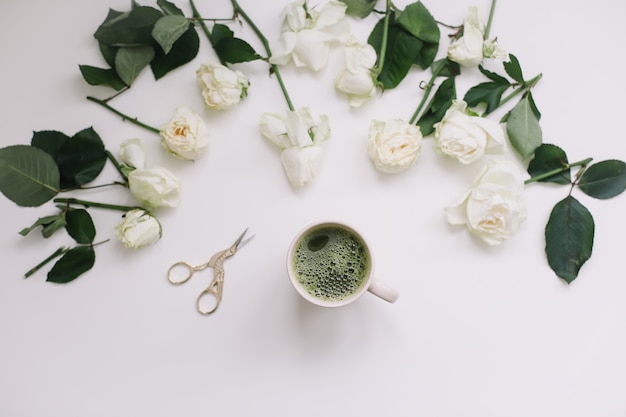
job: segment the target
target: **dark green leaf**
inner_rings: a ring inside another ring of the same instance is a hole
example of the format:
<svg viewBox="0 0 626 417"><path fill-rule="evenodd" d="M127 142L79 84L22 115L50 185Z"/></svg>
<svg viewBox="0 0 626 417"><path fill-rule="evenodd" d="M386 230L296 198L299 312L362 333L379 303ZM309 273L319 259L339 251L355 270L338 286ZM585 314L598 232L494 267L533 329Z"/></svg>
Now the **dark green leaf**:
<svg viewBox="0 0 626 417"><path fill-rule="evenodd" d="M470 88L466 93L463 99L468 105L470 107L474 107L484 103L486 104L486 109L484 114L487 115L499 107L501 98L503 94L510 86L495 82L484 82L486 83L481 83Z"/></svg>
<svg viewBox="0 0 626 417"><path fill-rule="evenodd" d="M234 37L234 32L228 27L222 24L216 23L213 27L211 34L211 45L215 45L219 44L222 40Z"/></svg>
<svg viewBox="0 0 626 417"><path fill-rule="evenodd" d="M520 83L523 83L524 81L522 70L518 60L515 55L509 54L509 62L503 62L504 69L511 78Z"/></svg>
<svg viewBox="0 0 626 417"><path fill-rule="evenodd" d="M531 177L536 177L554 170L566 167L568 168L560 173L548 177L538 181L543 182L549 182L566 185L567 184L571 184L571 177L570 170L568 166L568 159L566 153L560 148L551 144L542 144L534 151L534 158L530 161L527 171Z"/></svg>
<svg viewBox="0 0 626 417"><path fill-rule="evenodd" d="M399 16L397 20L397 24L415 37L427 43L438 45L440 38L440 33L438 25L436 21L421 1L419 1L408 5L405 9Z"/></svg>
<svg viewBox="0 0 626 417"><path fill-rule="evenodd" d="M347 5L346 14L352 16L363 18L369 15L373 10L378 0L340 0Z"/></svg>
<svg viewBox="0 0 626 417"><path fill-rule="evenodd" d="M61 132L55 131L38 131L33 133L31 141L31 145L45 151L50 155L56 160L58 154L60 150L70 138L65 134Z"/></svg>
<svg viewBox="0 0 626 417"><path fill-rule="evenodd" d="M438 49L438 44L433 44L424 42L419 52L412 63L423 69L426 69L432 65L436 56Z"/></svg>
<svg viewBox="0 0 626 417"><path fill-rule="evenodd" d="M42 235L44 238L48 238L58 230L64 227L66 222L64 212L61 212L55 215L47 216L40 218L34 223L30 227L22 229L19 233L20 235L25 236L27 235L35 229L40 226L42 227Z"/></svg>
<svg viewBox="0 0 626 417"><path fill-rule="evenodd" d="M89 213L84 209L72 209L67 212L66 217L66 225L65 227L68 233L77 243L86 244L92 243L95 237L96 231L93 221Z"/></svg>
<svg viewBox="0 0 626 417"><path fill-rule="evenodd" d="M118 75L116 71L111 68L106 69L85 65L78 65L84 80L89 84L94 86L103 85L111 87L117 91L121 90L127 86Z"/></svg>
<svg viewBox="0 0 626 417"><path fill-rule="evenodd" d="M46 152L36 147L24 145L14 145L0 149L0 191L9 199L20 206L38 206L48 201L58 194L60 185L60 177L59 170L53 158Z"/></svg>
<svg viewBox="0 0 626 417"><path fill-rule="evenodd" d="M456 97L455 77L448 78L440 85L426 110L419 119L417 123L423 136L427 136L433 132L435 124L441 121L446 112Z"/></svg>
<svg viewBox="0 0 626 417"><path fill-rule="evenodd" d="M239 63L252 61L263 58L245 41L238 38L224 38L214 46L214 49L220 59L221 62L234 64Z"/></svg>
<svg viewBox="0 0 626 417"><path fill-rule="evenodd" d="M99 41L99 49L103 57L106 62L111 68L115 68L115 58L120 47L110 46L103 43Z"/></svg>
<svg viewBox="0 0 626 417"><path fill-rule="evenodd" d="M61 185L63 189L72 188L86 184L94 180L100 173L105 165L107 158L103 142L95 131L90 127L79 132L64 144L57 154L57 164L59 168L61 176Z"/></svg>
<svg viewBox="0 0 626 417"><path fill-rule="evenodd" d="M525 95L511 111L508 116L506 127L507 134L512 145L522 158L526 159L532 156L536 148L542 144L542 133L538 118L533 110L529 96Z"/></svg>
<svg viewBox="0 0 626 417"><path fill-rule="evenodd" d="M67 283L72 281L82 274L86 272L92 268L95 262L95 252L92 246L77 246L66 252L55 264L49 272L47 276L47 281L55 283Z"/></svg>
<svg viewBox="0 0 626 417"><path fill-rule="evenodd" d="M151 7L141 6L132 9L130 12L124 13L104 22L97 30L94 35L97 40L109 46L122 46L126 47L142 45L148 45L153 42L152 35L152 30L154 25L163 15L160 11Z"/></svg>
<svg viewBox="0 0 626 417"><path fill-rule="evenodd" d="M170 52L166 54L158 48L156 50L156 55L150 64L154 76L157 80L161 78L171 71L189 62L195 58L198 52L200 42L198 34L194 28L190 27L174 44Z"/></svg>
<svg viewBox="0 0 626 417"><path fill-rule="evenodd" d="M431 68L433 72L441 65L441 69L439 69L438 76L443 77L453 77L457 76L461 74L461 68L459 64L446 58L444 58L433 63Z"/></svg>
<svg viewBox="0 0 626 417"><path fill-rule="evenodd" d="M159 19L155 24L153 28L152 35L161 47L164 53L168 54L174 44L190 26L189 20L183 16L177 15L168 15Z"/></svg>
<svg viewBox="0 0 626 417"><path fill-rule="evenodd" d="M395 87L404 79L424 44L424 42L416 38L397 25L393 24L393 13L389 25L385 62L377 79L383 84L385 89L391 89ZM381 51L384 27L382 18L375 26L368 39L368 43L374 48L379 56Z"/></svg>
<svg viewBox="0 0 626 417"><path fill-rule="evenodd" d="M582 265L589 259L592 253L595 226L593 218L586 208L570 195L555 205L552 211L545 230L546 245L545 249L549 264L553 271L561 278L570 283L576 278Z"/></svg>
<svg viewBox="0 0 626 417"><path fill-rule="evenodd" d="M481 65L478 67L480 72L490 80L498 84L509 87L511 84L507 79L494 72L487 70Z"/></svg>
<svg viewBox="0 0 626 417"><path fill-rule="evenodd" d="M600 199L606 199L611 198L620 194L626 189L626 163L619 160L605 160L589 166L583 173L578 184L581 190L586 194L592 197Z"/></svg>
<svg viewBox="0 0 626 417"><path fill-rule="evenodd" d="M166 0L157 0L157 4L165 14L170 15L175 15L184 16L184 14L181 9L178 8L175 4L170 2Z"/></svg>
<svg viewBox="0 0 626 417"><path fill-rule="evenodd" d="M141 46L123 47L118 50L115 61L115 70L118 75L126 85L131 86L134 81L142 70L148 66L155 56L154 46L146 45Z"/></svg>

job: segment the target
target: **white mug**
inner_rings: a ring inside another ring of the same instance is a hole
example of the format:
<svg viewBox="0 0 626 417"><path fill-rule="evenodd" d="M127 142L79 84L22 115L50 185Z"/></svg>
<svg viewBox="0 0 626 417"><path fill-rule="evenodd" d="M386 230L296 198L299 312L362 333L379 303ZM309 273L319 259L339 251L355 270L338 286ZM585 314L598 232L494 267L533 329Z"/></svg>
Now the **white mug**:
<svg viewBox="0 0 626 417"><path fill-rule="evenodd" d="M305 299L314 304L325 307L335 307L344 306L353 302L359 298L367 291L390 303L395 302L399 295L398 291L376 280L373 275L374 267L374 258L369 245L362 235L352 227L340 222L332 221L324 221L310 224L298 232L290 244L287 256L287 268L288 276L295 290Z"/></svg>

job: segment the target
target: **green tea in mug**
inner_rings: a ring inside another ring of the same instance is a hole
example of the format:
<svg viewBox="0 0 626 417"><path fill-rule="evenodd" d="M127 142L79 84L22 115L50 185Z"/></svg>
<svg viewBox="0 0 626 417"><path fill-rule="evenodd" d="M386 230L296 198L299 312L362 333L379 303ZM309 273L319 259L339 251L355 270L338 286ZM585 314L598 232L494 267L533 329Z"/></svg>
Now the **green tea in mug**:
<svg viewBox="0 0 626 417"><path fill-rule="evenodd" d="M358 292L367 279L371 266L370 254L363 240L351 231L338 225L323 225L308 232L296 243L293 258L293 267L299 284L311 295L328 302L341 301Z"/></svg>

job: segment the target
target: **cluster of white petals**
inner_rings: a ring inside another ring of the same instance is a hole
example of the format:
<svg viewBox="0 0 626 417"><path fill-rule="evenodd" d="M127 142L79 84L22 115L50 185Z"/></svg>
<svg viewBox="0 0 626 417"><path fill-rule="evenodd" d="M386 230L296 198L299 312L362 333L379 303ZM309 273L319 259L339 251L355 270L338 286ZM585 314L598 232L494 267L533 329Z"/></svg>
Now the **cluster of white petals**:
<svg viewBox="0 0 626 417"><path fill-rule="evenodd" d="M224 110L229 109L237 105L247 95L247 91L250 85L250 81L244 74L239 71L231 69L218 63L202 63L196 72L196 78L201 89L201 93L207 107L214 110Z"/></svg>
<svg viewBox="0 0 626 417"><path fill-rule="evenodd" d="M377 55L375 50L371 45L359 43L355 36L350 36L345 45L345 59L346 65L344 70L336 80L335 85L336 89L348 95L349 103L351 107L360 107L371 98L375 95L377 89L376 84L376 75L373 71L377 61Z"/></svg>
<svg viewBox="0 0 626 417"><path fill-rule="evenodd" d="M179 158L189 160L195 160L205 153L209 145L209 135L208 130L204 121L193 109L185 106L181 106L176 109L174 114L170 120L161 127L160 132L162 139L161 143L167 152Z"/></svg>
<svg viewBox="0 0 626 417"><path fill-rule="evenodd" d="M280 15L283 20L282 32L278 41L273 48L273 52L270 62L277 65L285 65L292 61L297 67L307 67L317 72L327 64L331 43L342 43L346 41L350 33L349 23L345 18L346 4L338 1L330 1L326 3L318 10L314 8L309 8L305 0L299 0L287 5Z"/></svg>
<svg viewBox="0 0 626 417"><path fill-rule="evenodd" d="M312 182L319 170L323 150L320 144L330 138L330 128L327 116L314 117L307 107L292 111L286 111L283 115L272 113L264 113L260 120L260 130L262 135L281 150L281 160L288 179L294 187L301 187Z"/></svg>

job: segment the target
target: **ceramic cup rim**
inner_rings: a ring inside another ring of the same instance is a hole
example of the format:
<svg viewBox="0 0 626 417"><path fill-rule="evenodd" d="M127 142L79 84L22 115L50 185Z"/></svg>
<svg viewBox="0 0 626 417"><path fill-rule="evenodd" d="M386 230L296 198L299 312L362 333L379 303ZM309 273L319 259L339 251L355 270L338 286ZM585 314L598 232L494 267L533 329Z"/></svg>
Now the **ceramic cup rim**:
<svg viewBox="0 0 626 417"><path fill-rule="evenodd" d="M347 305L359 299L368 289L372 281L374 274L374 259L370 244L358 230L349 224L343 221L333 220L323 220L310 223L299 230L291 241L287 254L287 274L292 286L304 299L316 305L324 307L339 307ZM366 250L369 256L370 267L362 285L359 289L348 297L338 301L329 301L318 298L310 294L298 281L293 266L293 255L297 244L305 234L312 230L324 227L333 227L331 226L342 228L357 236L363 243Z"/></svg>

